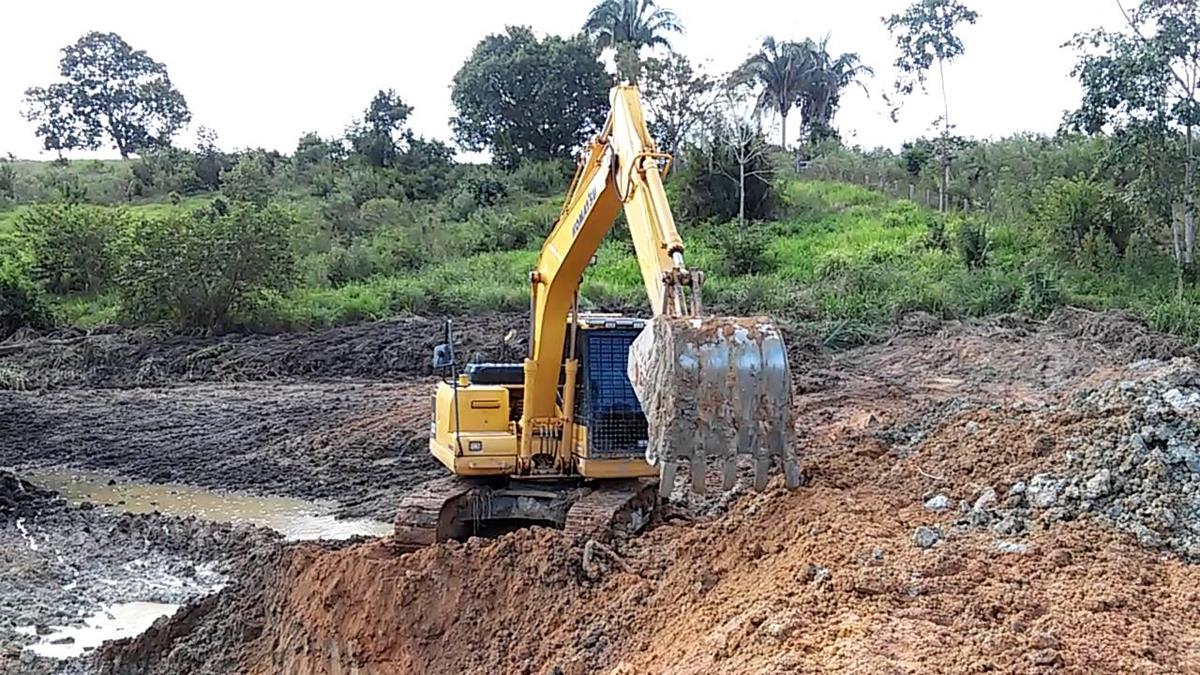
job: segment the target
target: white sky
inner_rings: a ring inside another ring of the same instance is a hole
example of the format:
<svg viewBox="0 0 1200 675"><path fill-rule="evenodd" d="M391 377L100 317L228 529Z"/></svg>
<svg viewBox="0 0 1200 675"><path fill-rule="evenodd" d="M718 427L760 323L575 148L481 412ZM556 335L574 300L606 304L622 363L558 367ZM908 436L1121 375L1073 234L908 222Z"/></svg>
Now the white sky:
<svg viewBox="0 0 1200 675"><path fill-rule="evenodd" d="M363 110L377 89L394 88L415 110L410 122L417 133L450 141L450 81L479 39L510 24L528 24L540 33L573 34L582 23L593 0L444 0L440 2L342 0L328 3L211 0L201 3L172 0L60 0L6 3L0 43L0 154L11 152L21 158L50 158L21 114L23 90L56 80L59 50L90 30L114 31L165 65L193 111L193 124L180 140L190 145L197 124L217 130L221 148L265 147L290 153L304 131L336 136ZM1122 21L1114 0L967 0L981 15L979 24L963 31L967 54L948 69L952 117L962 134L990 138L1020 131L1053 132L1065 111L1078 103L1079 89L1069 75L1075 57L1060 46L1076 32L1100 25L1119 27ZM849 143L898 147L903 140L923 134L941 111L936 91L907 100L900 124L891 123L880 93L892 86L895 50L879 17L902 10L909 0L741 0L733 3L710 0L661 0L659 4L676 9L688 32L674 41L677 50L721 73L738 65L767 33L788 40L832 34L832 51L857 51L877 72L869 99L860 89L849 93L835 122ZM112 149L91 156L116 156Z"/></svg>

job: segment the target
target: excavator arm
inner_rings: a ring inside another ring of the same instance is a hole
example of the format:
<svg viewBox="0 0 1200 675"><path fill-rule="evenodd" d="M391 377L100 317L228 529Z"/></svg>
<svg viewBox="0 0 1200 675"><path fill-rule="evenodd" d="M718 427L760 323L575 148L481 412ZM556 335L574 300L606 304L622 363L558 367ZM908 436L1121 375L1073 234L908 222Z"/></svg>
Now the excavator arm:
<svg viewBox="0 0 1200 675"><path fill-rule="evenodd" d="M631 360L631 379L651 424L647 461L662 462L664 483L672 481L677 460L691 461L693 485L702 491L705 454L726 457L727 484L737 444L752 446L741 451L756 456L760 484L765 482L765 462L776 456L783 458L791 486L797 481L790 446L790 379L781 337L766 319L701 320L701 273L686 269L683 243L674 222L663 183L671 157L658 151L648 131L636 86L622 85L611 90L611 112L601 132L590 143L569 190L560 217L544 243L531 278L531 353L524 363L524 385L518 470L528 472L536 455L553 457L557 470L569 473L574 460L565 439L572 438L577 360L563 349L575 342L567 337L583 274L622 209L626 216L647 296L655 318L635 345L639 355Z"/></svg>

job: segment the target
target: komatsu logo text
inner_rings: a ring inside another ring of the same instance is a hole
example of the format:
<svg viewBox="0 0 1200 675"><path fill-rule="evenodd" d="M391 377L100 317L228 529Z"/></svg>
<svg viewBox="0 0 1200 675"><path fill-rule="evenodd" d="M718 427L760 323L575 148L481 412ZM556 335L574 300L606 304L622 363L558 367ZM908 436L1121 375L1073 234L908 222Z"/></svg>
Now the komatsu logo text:
<svg viewBox="0 0 1200 675"><path fill-rule="evenodd" d="M597 200L598 196L598 189L594 184L589 190L582 208L575 220L572 226L572 237L576 236Z"/></svg>

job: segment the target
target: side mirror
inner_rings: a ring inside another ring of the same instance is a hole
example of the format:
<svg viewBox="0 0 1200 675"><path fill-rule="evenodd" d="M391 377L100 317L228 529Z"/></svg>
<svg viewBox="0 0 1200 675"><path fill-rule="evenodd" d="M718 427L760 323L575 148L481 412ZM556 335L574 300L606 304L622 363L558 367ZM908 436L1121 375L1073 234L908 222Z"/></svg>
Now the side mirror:
<svg viewBox="0 0 1200 675"><path fill-rule="evenodd" d="M433 353L432 366L434 370L441 370L450 368L454 365L453 350L449 344L439 344L434 349Z"/></svg>

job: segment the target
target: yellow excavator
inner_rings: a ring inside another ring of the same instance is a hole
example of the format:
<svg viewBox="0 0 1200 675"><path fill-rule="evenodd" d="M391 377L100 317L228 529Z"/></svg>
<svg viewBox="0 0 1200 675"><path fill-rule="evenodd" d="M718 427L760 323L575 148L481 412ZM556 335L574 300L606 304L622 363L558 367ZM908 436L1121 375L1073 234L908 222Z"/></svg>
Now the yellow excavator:
<svg viewBox="0 0 1200 675"><path fill-rule="evenodd" d="M663 183L672 157L657 150L648 131L637 88L626 84L612 89L610 115L580 161L558 220L547 237L529 279L531 296L529 353L522 363L469 363L458 372L449 322L446 342L434 350L434 367L451 373L433 395L430 451L452 474L425 484L403 498L395 523L398 544L415 547L476 534L489 534L531 523L547 524L580 534L641 527L654 503L674 490L678 466L688 465L693 491L704 492L710 469L720 474L724 490L734 487L741 464L753 471L755 488L763 489L774 466L782 467L789 489L799 483L793 440L790 375L782 335L768 318L706 317L702 302L703 273L685 267L683 242L675 226ZM651 319L579 312L579 289L583 275L622 209L625 214L652 313Z"/></svg>

